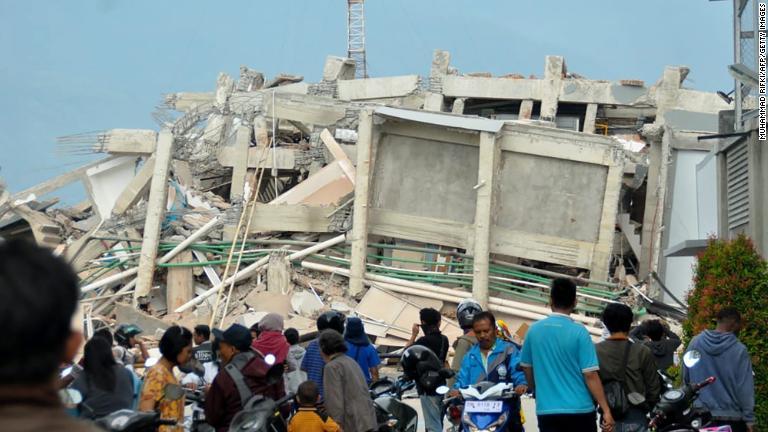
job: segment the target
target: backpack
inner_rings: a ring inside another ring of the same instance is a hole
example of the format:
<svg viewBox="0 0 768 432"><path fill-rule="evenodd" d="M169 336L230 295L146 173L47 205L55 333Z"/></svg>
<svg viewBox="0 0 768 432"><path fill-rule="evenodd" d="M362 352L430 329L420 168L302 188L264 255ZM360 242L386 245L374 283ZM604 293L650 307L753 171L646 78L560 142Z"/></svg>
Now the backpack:
<svg viewBox="0 0 768 432"><path fill-rule="evenodd" d="M622 419L627 413L631 406L628 398L625 384L627 363L632 344L628 340L625 350L619 379L615 379L609 380L603 383L604 393L612 415L616 419Z"/></svg>

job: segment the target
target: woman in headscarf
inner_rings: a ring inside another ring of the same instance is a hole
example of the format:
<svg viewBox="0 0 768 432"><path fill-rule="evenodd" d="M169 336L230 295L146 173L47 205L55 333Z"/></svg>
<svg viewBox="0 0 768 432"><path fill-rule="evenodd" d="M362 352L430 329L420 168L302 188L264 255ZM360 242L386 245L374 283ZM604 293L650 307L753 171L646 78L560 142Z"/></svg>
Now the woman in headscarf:
<svg viewBox="0 0 768 432"><path fill-rule="evenodd" d="M368 385L379 380L379 374L378 367L381 363L376 349L370 342L365 332L364 325L361 319L357 317L350 317L347 321L344 337L348 349L346 354L354 359L358 364L362 370Z"/></svg>
<svg viewBox="0 0 768 432"><path fill-rule="evenodd" d="M283 364L286 360L290 346L283 334L284 326L284 320L281 315L274 313L270 313L263 317L259 324L259 333L258 338L253 341L252 347L266 357L269 354L275 355L275 364Z"/></svg>

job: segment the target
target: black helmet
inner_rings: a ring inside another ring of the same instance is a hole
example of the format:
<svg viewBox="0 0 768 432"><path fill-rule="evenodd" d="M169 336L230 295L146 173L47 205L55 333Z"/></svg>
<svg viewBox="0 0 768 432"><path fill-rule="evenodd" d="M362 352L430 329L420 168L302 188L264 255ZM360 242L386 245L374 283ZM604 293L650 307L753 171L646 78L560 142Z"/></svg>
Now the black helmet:
<svg viewBox="0 0 768 432"><path fill-rule="evenodd" d="M437 371L442 368L442 364L435 353L425 346L417 345L413 345L405 350L401 355L400 364L407 379L417 379L428 370Z"/></svg>
<svg viewBox="0 0 768 432"><path fill-rule="evenodd" d="M120 324L117 328L114 334L114 338L117 343L121 346L128 347L130 338L136 336L144 331L138 326L134 324Z"/></svg>
<svg viewBox="0 0 768 432"><path fill-rule="evenodd" d="M403 369L405 377L410 380L415 380L421 389L429 393L434 392L439 386L444 384L446 379L454 375L450 369L444 369L442 364L434 352L424 346L414 345L405 350L401 357L401 365Z"/></svg>
<svg viewBox="0 0 768 432"><path fill-rule="evenodd" d="M461 301L458 306L456 314L461 328L463 329L467 329L471 328L473 319L476 314L483 311L482 306L478 302L471 298L468 298Z"/></svg>
<svg viewBox="0 0 768 432"><path fill-rule="evenodd" d="M345 315L340 312L332 310L324 313L319 316L316 321L318 331L322 331L328 329L335 330L341 334L345 333L344 332L345 322Z"/></svg>

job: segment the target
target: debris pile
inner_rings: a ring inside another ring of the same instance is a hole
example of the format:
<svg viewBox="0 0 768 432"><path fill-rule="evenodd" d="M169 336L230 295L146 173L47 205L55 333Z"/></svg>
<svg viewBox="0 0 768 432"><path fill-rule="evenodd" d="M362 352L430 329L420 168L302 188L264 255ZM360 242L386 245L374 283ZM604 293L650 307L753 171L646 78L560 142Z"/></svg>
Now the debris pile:
<svg viewBox="0 0 768 432"><path fill-rule="evenodd" d="M1 237L28 236L71 262L81 279L83 310L88 319L140 323L148 334L171 323L227 325L235 321L250 326L268 312L279 312L302 333L313 332L315 316L330 309L360 316L379 346L403 347L421 307L433 307L445 313L445 331L451 338L462 332L451 318L456 302L473 295L517 329L547 315L548 287L554 277L572 277L579 283L578 319L597 337L602 331L596 319L608 302L627 301L641 314L649 304L668 316L679 316L682 307L664 304L643 274L658 268L664 206L668 141L678 129L673 113L683 110L710 112L718 107L717 96L681 88L687 70L668 68L658 84L647 88L641 80L592 81L567 71L562 57L547 57L544 80L512 73L498 78L485 73L461 74L450 66L450 54L437 50L429 78L414 75L354 80L354 61L328 56L320 83L305 83L302 76L283 74L271 78L244 66L237 80L220 73L214 92L168 94L154 113L160 131L117 129L60 138L61 151L77 154L105 153L102 159L13 195L0 186L0 233ZM64 208L47 195L80 180L88 196L84 203Z"/></svg>

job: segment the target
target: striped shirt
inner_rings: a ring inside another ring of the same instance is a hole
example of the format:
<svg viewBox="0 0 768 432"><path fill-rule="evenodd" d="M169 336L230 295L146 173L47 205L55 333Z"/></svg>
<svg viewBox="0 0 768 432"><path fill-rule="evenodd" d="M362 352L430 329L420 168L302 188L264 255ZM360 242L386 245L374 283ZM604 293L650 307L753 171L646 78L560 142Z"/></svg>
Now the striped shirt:
<svg viewBox="0 0 768 432"><path fill-rule="evenodd" d="M324 394L323 389L323 371L325 364L321 354L319 344L317 339L310 342L306 349L306 353L301 364L301 369L306 371L307 375L307 379L316 383L318 387L319 393L322 399Z"/></svg>

